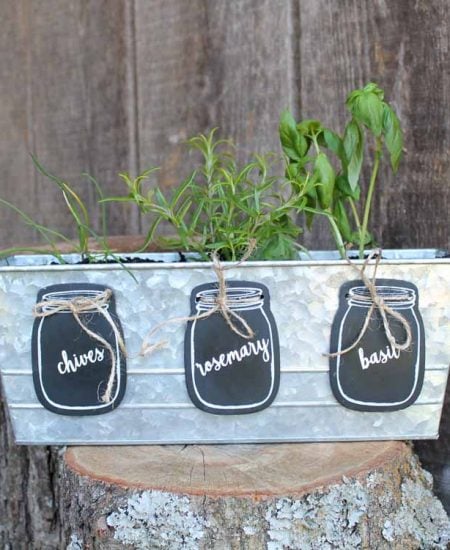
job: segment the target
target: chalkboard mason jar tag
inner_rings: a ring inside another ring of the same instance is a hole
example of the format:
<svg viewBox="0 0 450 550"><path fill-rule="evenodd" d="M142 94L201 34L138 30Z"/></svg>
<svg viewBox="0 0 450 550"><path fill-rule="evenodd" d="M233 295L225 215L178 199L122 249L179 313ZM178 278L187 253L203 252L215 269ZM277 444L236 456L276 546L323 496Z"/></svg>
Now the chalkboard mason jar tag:
<svg viewBox="0 0 450 550"><path fill-rule="evenodd" d="M118 406L124 395L126 384L126 361L119 344L119 339L123 339L122 329L115 310L115 301L112 293L106 286L89 283L53 285L40 290L37 297L37 308L32 337L32 357L34 386L39 401L52 412L65 415L94 415L109 412ZM88 330L83 329L78 322L72 307L84 299L88 300L76 314L81 322ZM109 380L113 381L109 399L105 400L105 392ZM97 339L92 334L96 335L109 345L109 349Z"/></svg>
<svg viewBox="0 0 450 550"><path fill-rule="evenodd" d="M377 306L373 308L367 328L358 344L348 352L340 353L353 345L360 335L373 302L368 289L362 281L354 281L341 285L339 307L333 322L330 350L338 355L330 358L330 380L333 392L337 400L347 408L363 411L392 411L406 408L416 401L422 389L425 363L425 347L423 322L418 307L418 291L415 285L405 281L386 279L376 279L375 286L377 294L389 308L399 313L409 325L411 332L411 345L404 351L397 350L389 343L381 314ZM402 322L386 312L390 330L396 341L400 344L406 342L407 334Z"/></svg>
<svg viewBox="0 0 450 550"><path fill-rule="evenodd" d="M207 317L189 321L185 338L185 366L187 387L191 399L197 407L209 413L225 415L251 413L259 411L269 406L278 392L280 375L278 334L274 318L270 310L270 300L268 288L259 283L230 281L227 285L226 298L229 310L244 320L255 333L251 339L244 338L233 331L220 311L216 311ZM193 289L191 296L191 316L202 315L216 307L216 300L219 292L216 284L204 284ZM239 319L231 314L231 321L240 331L244 331Z"/></svg>

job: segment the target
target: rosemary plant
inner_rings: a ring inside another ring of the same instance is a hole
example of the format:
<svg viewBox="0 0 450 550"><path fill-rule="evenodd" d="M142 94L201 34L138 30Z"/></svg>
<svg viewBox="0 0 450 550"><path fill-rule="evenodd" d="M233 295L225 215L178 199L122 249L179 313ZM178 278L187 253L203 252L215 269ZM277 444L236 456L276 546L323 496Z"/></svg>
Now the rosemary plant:
<svg viewBox="0 0 450 550"><path fill-rule="evenodd" d="M153 215L144 247L156 237L157 229L163 221L169 222L175 234L169 237L159 236L158 241L164 248L196 252L205 260L213 250L224 260L237 260L242 256L252 239L258 244L253 259L295 259L299 246L296 241L301 231L293 217L301 212L307 201L303 187L294 182L272 175L273 169L278 162L274 155L254 155L251 161L241 167L237 165L234 148L229 140L216 139L214 130L206 135L199 135L189 140L190 147L199 154L201 161L192 173L168 196L158 186L145 193L142 184L156 169L147 170L134 179L126 173L120 174L129 192L126 196L110 197L106 201L129 202L137 205L142 213Z"/></svg>

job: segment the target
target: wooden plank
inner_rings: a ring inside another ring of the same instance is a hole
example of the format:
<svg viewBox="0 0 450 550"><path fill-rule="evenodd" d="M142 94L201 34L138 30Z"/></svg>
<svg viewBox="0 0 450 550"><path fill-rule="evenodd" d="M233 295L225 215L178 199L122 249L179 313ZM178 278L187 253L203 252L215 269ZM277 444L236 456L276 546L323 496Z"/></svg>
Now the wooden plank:
<svg viewBox="0 0 450 550"><path fill-rule="evenodd" d="M406 125L405 145L407 150L398 183L387 189L384 202L380 208L386 207L386 220L383 234L393 246L409 247L414 245L427 246L450 247L449 215L450 209L450 164L449 160L450 138L450 121L448 115L448 106L450 102L449 24L450 18L450 3L435 0L430 2L401 3L389 3L391 12L386 14L386 20L404 21L400 34L398 26L390 25L390 44L381 47L377 55L380 64L389 63L389 58L397 53L396 69L391 72L394 93L398 97L399 113ZM383 211L377 214L382 221Z"/></svg>
<svg viewBox="0 0 450 550"><path fill-rule="evenodd" d="M207 69L213 84L204 100L209 106L210 125L220 125L226 136L231 136L243 151L243 156L247 158L252 151L265 152L272 150L279 151L278 136L278 123L281 110L295 102L295 92L291 43L292 24L290 3L283 0L242 0L228 3L217 1L208 3L208 34Z"/></svg>
<svg viewBox="0 0 450 550"><path fill-rule="evenodd" d="M390 2L368 0L357 2L350 0L303 0L299 2L300 15L300 72L302 116L320 118L329 124L342 129L346 118L343 106L347 92L374 79L385 91L397 110L405 130L405 146L407 151L399 173L395 179L386 169L381 173L379 183L383 190L376 196L373 223L379 242L385 247L449 247L448 215L450 200L448 149L450 140L450 123L446 113L449 102L449 63L448 58L450 5L440 0L425 2ZM307 239L308 246L333 246L325 226L320 224Z"/></svg>
<svg viewBox="0 0 450 550"><path fill-rule="evenodd" d="M223 136L231 137L242 147L246 158L252 150L278 149L277 126L280 109L292 101L291 83L290 18L290 4L282 0L243 0L223 2L217 0L184 2L173 0L136 0L137 57L140 166L162 165L158 180L164 185L173 186L189 173L189 163L184 142L186 138L218 126Z"/></svg>
<svg viewBox="0 0 450 550"><path fill-rule="evenodd" d="M31 164L27 153L31 148L31 142L32 136L29 130L29 125L27 105L31 99L28 92L27 85L29 66L29 52L27 46L27 39L29 32L25 15L25 7L22 2L0 2L0 20L5 22L3 31L0 35L0 73L1 77L0 92L0 167L1 173L0 196L13 202L20 208L24 209L29 207L30 202L25 191L25 187L33 177ZM0 205L0 248L13 244L15 239L32 239L32 232L27 230L17 222L17 216L11 211Z"/></svg>
<svg viewBox="0 0 450 550"><path fill-rule="evenodd" d="M21 103L27 107L23 115L26 121L27 141L17 137L16 147L24 167L11 174L11 190L5 195L14 202L27 203L29 211L41 222L73 234L70 220L65 209L56 205L61 205L55 186L34 172L26 152L33 151L48 169L74 183L89 206L94 206L95 196L94 189L79 176L84 171L94 174L110 193L122 188L117 176L117 171L137 168L133 156L134 144L134 110L129 108L135 98L132 83L133 60L130 15L131 4L120 0L106 1L71 1L63 3L53 0L40 3L23 0L18 8L22 33L18 39L25 61L24 82L16 89L23 90L29 100ZM139 225L138 216L122 208L116 208L111 221L111 233L137 232ZM5 80L17 78L21 73L14 62L8 63L8 58L4 61ZM19 121L12 123L12 132L18 133L25 123ZM7 44L4 49L16 60L17 56ZM20 231L15 236L16 242L23 237ZM98 221L98 216L93 214L94 223ZM26 196L26 201L20 201L20 196Z"/></svg>
<svg viewBox="0 0 450 550"><path fill-rule="evenodd" d="M52 485L52 478L55 468L57 452L53 453L47 447L16 447L6 407L2 398L2 389L0 380L0 495L0 547L21 549L32 545L43 547L58 546L60 542L54 521L57 508L55 500L55 489ZM30 208L30 202L24 188L32 178L31 164L27 153L30 149L31 136L27 108L30 98L27 87L29 64L27 41L29 33L26 16L26 7L23 2L6 2L0 2L0 19L3 23L0 35L0 143L0 166L1 171L0 196L11 199L22 209ZM32 233L16 222L17 218L10 210L0 207L0 247L10 245L18 239L32 239Z"/></svg>

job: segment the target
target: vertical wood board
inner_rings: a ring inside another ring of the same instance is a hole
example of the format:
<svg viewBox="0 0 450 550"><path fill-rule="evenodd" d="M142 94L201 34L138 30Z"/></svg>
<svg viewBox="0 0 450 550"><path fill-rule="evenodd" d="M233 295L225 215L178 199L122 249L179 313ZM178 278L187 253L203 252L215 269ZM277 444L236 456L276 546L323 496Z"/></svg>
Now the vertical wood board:
<svg viewBox="0 0 450 550"><path fill-rule="evenodd" d="M247 159L252 151L278 150L277 126L279 113L291 100L292 63L290 41L291 10L289 2L244 0L229 2L196 0L188 3L156 0L149 1L137 0L136 5L137 102L139 121L139 152L141 169L160 164L162 169L157 176L160 184L171 188L189 174L194 160L189 158L185 140L194 135L218 127L221 136L234 138L240 148L240 160Z"/></svg>
<svg viewBox="0 0 450 550"><path fill-rule="evenodd" d="M450 243L448 216L450 209L450 166L448 152L450 144L450 121L448 116L450 67L449 58L449 30L450 8L448 3L437 0L426 2L398 2L343 0L299 0L300 20L299 46L300 60L298 69L301 89L301 113L303 118L319 118L333 127L342 130L348 117L344 105L348 92L373 80L386 90L386 96L396 109L405 132L405 151L399 172L395 177L386 167L380 172L371 225L380 244L385 248L394 247L405 248L419 246L448 247ZM333 246L326 224L319 222L306 242L310 246ZM364 170L366 185L371 172Z"/></svg>

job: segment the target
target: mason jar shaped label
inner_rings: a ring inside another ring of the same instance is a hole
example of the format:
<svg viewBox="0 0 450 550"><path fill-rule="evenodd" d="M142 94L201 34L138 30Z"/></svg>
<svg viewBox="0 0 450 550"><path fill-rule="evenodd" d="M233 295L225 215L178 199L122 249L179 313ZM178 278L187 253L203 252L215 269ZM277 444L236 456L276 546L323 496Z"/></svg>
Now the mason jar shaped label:
<svg viewBox="0 0 450 550"><path fill-rule="evenodd" d="M36 317L33 328L32 341L32 357L34 386L39 401L50 411L65 415L94 415L109 412L118 406L124 396L126 385L126 363L124 355L120 348L119 340L123 340L121 325L116 313L114 297L110 289L102 285L87 283L53 285L40 290L37 297ZM77 316L83 327L77 320Z"/></svg>
<svg viewBox="0 0 450 550"><path fill-rule="evenodd" d="M332 326L330 352L338 355L330 358L330 381L333 392L337 400L347 408L363 411L392 411L406 408L416 401L422 389L425 364L425 347L423 323L418 307L418 291L416 286L406 281L387 279L376 279L375 284L377 294L389 308L399 313L410 327L411 335L411 343L407 350L401 351L393 347L389 342L380 310L375 306L370 314L373 302L369 291L361 280L345 283L340 289L339 306ZM389 328L397 343L402 344L407 340L407 332L401 321L390 314L386 312ZM340 353L350 347L358 340L369 313L368 325L361 339L353 349L344 353Z"/></svg>
<svg viewBox="0 0 450 550"><path fill-rule="evenodd" d="M248 339L235 333L220 311L211 311L216 305L219 292L216 284L206 284L196 287L191 293L191 316L205 315L188 323L185 339L185 367L187 387L191 399L197 407L209 413L226 415L251 413L262 410L270 405L278 392L280 375L279 346L276 324L270 309L270 300L268 288L260 283L227 281L226 301L231 312L230 319L239 331L246 332L237 316L244 320L254 332L253 338Z"/></svg>

